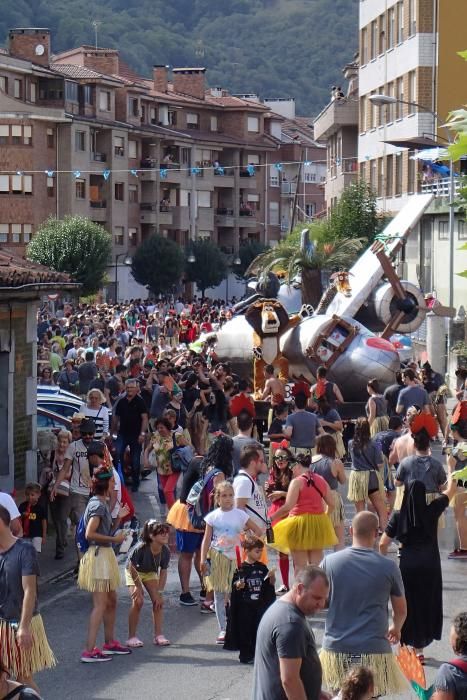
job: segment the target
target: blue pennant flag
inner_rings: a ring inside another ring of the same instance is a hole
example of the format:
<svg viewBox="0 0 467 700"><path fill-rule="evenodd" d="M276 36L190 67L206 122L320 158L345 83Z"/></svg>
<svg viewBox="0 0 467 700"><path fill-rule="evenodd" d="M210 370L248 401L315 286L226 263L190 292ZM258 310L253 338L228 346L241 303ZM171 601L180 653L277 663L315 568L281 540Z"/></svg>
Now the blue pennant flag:
<svg viewBox="0 0 467 700"><path fill-rule="evenodd" d="M23 171L19 170L17 170L16 173L17 176L21 176L23 175Z"/></svg>
<svg viewBox="0 0 467 700"><path fill-rule="evenodd" d="M168 173L168 169L164 168L163 168L161 169L160 170L160 175L161 179L165 179L166 178Z"/></svg>
<svg viewBox="0 0 467 700"><path fill-rule="evenodd" d="M197 175L201 173L201 168L197 167L193 167L192 169L191 167L191 174L193 175Z"/></svg>
<svg viewBox="0 0 467 700"><path fill-rule="evenodd" d="M75 170L74 172L73 170L73 174L75 178L79 178L81 176L81 172L79 170Z"/></svg>
<svg viewBox="0 0 467 700"><path fill-rule="evenodd" d="M246 170L250 176L253 176L255 173L255 166L250 164L246 168Z"/></svg>
<svg viewBox="0 0 467 700"><path fill-rule="evenodd" d="M53 177L55 173L55 171L53 170L46 170L44 171L48 178L49 177Z"/></svg>
<svg viewBox="0 0 467 700"><path fill-rule="evenodd" d="M215 168L215 174L223 176L225 172L224 168L219 166L220 167Z"/></svg>
<svg viewBox="0 0 467 700"><path fill-rule="evenodd" d="M135 169L131 169L130 172L133 176L138 177L138 171Z"/></svg>
<svg viewBox="0 0 467 700"><path fill-rule="evenodd" d="M310 166L311 166L312 162L310 161L304 161L304 165L305 167Z"/></svg>
<svg viewBox="0 0 467 700"><path fill-rule="evenodd" d="M283 168L282 163L276 163L274 166L277 171L282 171Z"/></svg>
<svg viewBox="0 0 467 700"><path fill-rule="evenodd" d="M111 172L109 169L105 169L102 173L103 176L106 181L108 180Z"/></svg>

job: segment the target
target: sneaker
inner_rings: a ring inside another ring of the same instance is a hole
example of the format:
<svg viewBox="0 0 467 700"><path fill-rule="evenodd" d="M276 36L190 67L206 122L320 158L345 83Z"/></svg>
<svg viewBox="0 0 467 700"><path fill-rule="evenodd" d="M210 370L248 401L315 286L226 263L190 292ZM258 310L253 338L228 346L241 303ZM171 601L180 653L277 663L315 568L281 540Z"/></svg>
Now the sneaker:
<svg viewBox="0 0 467 700"><path fill-rule="evenodd" d="M221 631L218 636L216 640L216 644L219 645L223 645L225 641L226 632L225 631Z"/></svg>
<svg viewBox="0 0 467 700"><path fill-rule="evenodd" d="M275 591L276 595L281 595L287 592L289 592L289 588L287 586L283 585Z"/></svg>
<svg viewBox="0 0 467 700"><path fill-rule="evenodd" d="M202 587L199 594L199 599L201 600L205 600L207 593L206 589L203 587Z"/></svg>
<svg viewBox="0 0 467 700"><path fill-rule="evenodd" d="M181 593L179 597L179 601L180 605L187 606L195 606L198 604L197 603L190 592L186 592L188 593Z"/></svg>
<svg viewBox="0 0 467 700"><path fill-rule="evenodd" d="M200 607L200 611L202 614L206 614L215 613L215 607L214 603L207 603L203 602Z"/></svg>
<svg viewBox="0 0 467 700"><path fill-rule="evenodd" d="M463 549L457 549L452 552L448 554L448 559L467 559L467 550Z"/></svg>
<svg viewBox="0 0 467 700"><path fill-rule="evenodd" d="M132 653L131 649L126 646L122 645L118 640L112 640L111 642L104 644L102 650L102 654L106 656L121 655L127 655Z"/></svg>
<svg viewBox="0 0 467 700"><path fill-rule="evenodd" d="M81 653L80 661L86 663L106 662L112 660L111 656L107 656L102 653L99 648L95 647L91 652L86 650Z"/></svg>

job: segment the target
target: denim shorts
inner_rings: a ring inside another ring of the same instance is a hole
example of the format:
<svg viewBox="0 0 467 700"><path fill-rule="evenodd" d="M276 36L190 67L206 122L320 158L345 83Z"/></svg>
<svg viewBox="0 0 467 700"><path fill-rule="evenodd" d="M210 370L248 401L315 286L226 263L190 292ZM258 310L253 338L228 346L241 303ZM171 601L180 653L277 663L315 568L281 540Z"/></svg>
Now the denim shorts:
<svg viewBox="0 0 467 700"><path fill-rule="evenodd" d="M182 531L180 530L176 530L176 545L178 552L193 553L200 548L203 539L204 533Z"/></svg>

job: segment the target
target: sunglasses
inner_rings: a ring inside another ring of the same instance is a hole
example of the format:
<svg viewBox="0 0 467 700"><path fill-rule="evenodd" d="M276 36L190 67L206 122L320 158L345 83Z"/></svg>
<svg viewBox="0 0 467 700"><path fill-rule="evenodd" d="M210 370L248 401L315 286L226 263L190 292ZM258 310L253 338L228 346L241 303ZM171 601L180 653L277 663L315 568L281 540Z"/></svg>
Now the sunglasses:
<svg viewBox="0 0 467 700"><path fill-rule="evenodd" d="M276 456L273 458L277 461L283 461L288 462L289 460L290 459L286 456L278 455L280 456Z"/></svg>
<svg viewBox="0 0 467 700"><path fill-rule="evenodd" d="M81 431L81 435L84 437L94 436L94 432L85 432Z"/></svg>

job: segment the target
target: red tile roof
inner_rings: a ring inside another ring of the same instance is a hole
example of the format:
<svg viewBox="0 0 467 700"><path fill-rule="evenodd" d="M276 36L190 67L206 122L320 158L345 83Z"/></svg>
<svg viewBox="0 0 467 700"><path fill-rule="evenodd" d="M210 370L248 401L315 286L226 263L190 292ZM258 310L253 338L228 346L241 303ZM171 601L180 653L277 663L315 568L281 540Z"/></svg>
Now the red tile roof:
<svg viewBox="0 0 467 700"><path fill-rule="evenodd" d="M51 284L53 285L62 284L66 287L73 284L71 278L67 274L54 271L44 266L21 257L6 248L0 248L0 287L6 287L17 288L27 285L44 285Z"/></svg>

